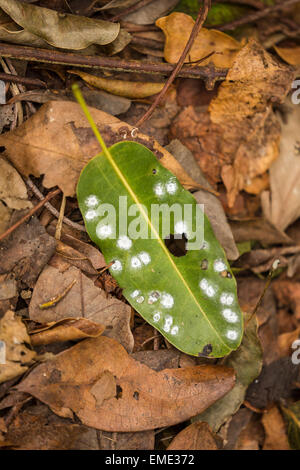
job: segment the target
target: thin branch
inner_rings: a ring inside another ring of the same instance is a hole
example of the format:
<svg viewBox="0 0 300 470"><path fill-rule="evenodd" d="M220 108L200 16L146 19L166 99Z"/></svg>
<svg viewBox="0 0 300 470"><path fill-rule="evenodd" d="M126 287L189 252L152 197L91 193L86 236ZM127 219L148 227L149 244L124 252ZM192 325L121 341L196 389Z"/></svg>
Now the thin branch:
<svg viewBox="0 0 300 470"><path fill-rule="evenodd" d="M23 77L16 75L4 73L0 73L0 80L2 80L6 82L11 82L26 85L46 88L47 86L44 82L38 79Z"/></svg>
<svg viewBox="0 0 300 470"><path fill-rule="evenodd" d="M170 86L173 82L183 66L185 59L191 48L202 26L206 19L209 10L211 5L211 0L204 0L204 6L200 9L196 20L189 38L178 62L165 84L163 88L147 111L137 122L135 126L138 128L151 116L153 112L160 102L165 95Z"/></svg>
<svg viewBox="0 0 300 470"><path fill-rule="evenodd" d="M61 190L60 189L56 189L48 194L46 197L35 206L24 216L17 222L3 233L0 237L0 241L1 241L13 232L29 218L33 215L51 199L61 192Z"/></svg>
<svg viewBox="0 0 300 470"><path fill-rule="evenodd" d="M300 0L285 0L284 3L277 4L273 6L265 8L256 12L243 16L243 17L232 22L221 25L214 25L213 28L222 31L232 30L238 27L249 23L254 22L276 12L280 11L287 8L300 2Z"/></svg>
<svg viewBox="0 0 300 470"><path fill-rule="evenodd" d="M58 51L15 45L0 43L0 56L13 58L21 60L32 61L72 66L77 66L89 68L95 68L127 72L135 72L167 75L171 74L174 69L174 65L161 62L150 63L139 61L131 61L108 57L94 56L88 56L80 54ZM183 66L177 76L188 78L199 78L205 80L224 80L229 69L217 68L211 65L202 67L190 66Z"/></svg>
<svg viewBox="0 0 300 470"><path fill-rule="evenodd" d="M26 181L26 183L28 186L37 197L42 201L44 200L44 196L43 195L29 177ZM86 231L85 227L77 223L72 221L66 217L63 217L63 223L79 231L86 232ZM49 212L57 218L59 218L59 211L57 211L49 202L45 202L45 206Z"/></svg>

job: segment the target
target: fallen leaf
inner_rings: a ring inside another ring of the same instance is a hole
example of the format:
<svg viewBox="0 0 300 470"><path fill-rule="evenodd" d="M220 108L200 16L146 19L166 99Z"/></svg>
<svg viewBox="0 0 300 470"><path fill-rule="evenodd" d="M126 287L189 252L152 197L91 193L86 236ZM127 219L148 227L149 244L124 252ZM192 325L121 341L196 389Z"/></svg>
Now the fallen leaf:
<svg viewBox="0 0 300 470"><path fill-rule="evenodd" d="M288 439L291 449L296 450L300 450L300 402L298 401L292 405L287 408L282 406L282 410L288 422Z"/></svg>
<svg viewBox="0 0 300 470"><path fill-rule="evenodd" d="M231 367L235 370L237 379L234 388L224 397L219 400L205 411L193 419L195 421L206 421L215 433L232 415L238 411L244 400L247 389L249 385L260 373L262 366L262 351L260 342L257 333L257 323L255 315L246 326L242 343L238 350L230 354L223 362L225 366Z"/></svg>
<svg viewBox="0 0 300 470"><path fill-rule="evenodd" d="M113 297L109 296L101 289L95 286L93 282L76 268L72 267L62 273L52 266L46 266L38 279L33 292L29 307L29 314L31 319L40 323L46 323L60 320L71 317L76 318L82 317L97 323L106 327L104 334L108 336L116 339L130 352L133 348L133 337L129 326L131 315L131 308L126 304ZM66 296L60 300L57 304L50 308L41 310L40 305L61 294L75 279L76 282Z"/></svg>
<svg viewBox="0 0 300 470"><path fill-rule="evenodd" d="M262 418L262 422L264 427L266 436L264 445L263 450L290 450L290 448L287 437L285 424L279 409L275 406L269 410L264 414Z"/></svg>
<svg viewBox="0 0 300 470"><path fill-rule="evenodd" d="M231 229L235 240L238 243L249 241L259 241L263 245L276 245L280 244L287 245L293 245L293 240L283 232L275 227L272 223L267 220L263 218L252 218L245 220L230 220L229 223Z"/></svg>
<svg viewBox="0 0 300 470"><path fill-rule="evenodd" d="M18 390L29 393L44 402L58 415L72 417L73 411L84 424L101 430L117 432L129 432L153 429L181 422L202 411L229 391L234 386L234 374L232 369L220 366L199 366L182 369L166 369L160 372L156 372L137 362L129 356L121 345L111 338L100 337L98 338L85 340L57 356L52 360L38 366L18 386ZM105 389L105 401L102 387L98 388L103 381L103 374L108 375L115 391L108 397Z"/></svg>
<svg viewBox="0 0 300 470"><path fill-rule="evenodd" d="M133 81L121 80L110 78L108 79L100 77L78 70L69 70L68 72L79 76L88 84L112 94L129 98L136 99L145 98L158 93L163 89L164 83L148 82L137 82Z"/></svg>
<svg viewBox="0 0 300 470"><path fill-rule="evenodd" d="M179 138L193 153L206 177L214 185L222 180L226 188L229 208L233 207L237 196L241 190L247 190L253 181L265 173L279 154L280 125L269 103L282 101L290 89L293 78L293 74L289 67L280 64L257 43L253 39L238 52L233 64L228 73L224 82L218 87L218 96L212 99L207 110L187 106L174 120L171 129L171 136Z"/></svg>
<svg viewBox="0 0 300 470"><path fill-rule="evenodd" d="M300 327L292 331L287 333L284 333L278 336L278 347L280 352L280 356L284 357L287 356L291 355L293 351L292 346L295 341L299 339L300 335Z"/></svg>
<svg viewBox="0 0 300 470"><path fill-rule="evenodd" d="M278 302L280 306L286 306L290 308L293 312L295 316L299 321L300 317L300 283L290 280L278 280L272 284L272 288L276 296Z"/></svg>
<svg viewBox="0 0 300 470"><path fill-rule="evenodd" d="M234 241L233 236L221 203L217 197L210 192L202 189L193 194L198 204L204 204L204 211L209 219L216 237L224 249L228 259L233 260L237 259L239 257L239 253ZM213 189L207 181L200 168L189 149L185 146L177 139L171 141L169 145L166 148L176 159L190 176L198 183L209 190Z"/></svg>
<svg viewBox="0 0 300 470"><path fill-rule="evenodd" d="M167 449L168 451L181 450L217 450L216 442L208 424L203 422L204 423L193 423L187 427L182 431L176 435Z"/></svg>
<svg viewBox="0 0 300 470"><path fill-rule="evenodd" d="M17 0L0 0L0 8L16 22L20 26L26 31L42 39L51 45L59 48L76 50L83 49L92 44L106 45L110 43L116 39L119 33L120 27L118 23L113 23L101 20L92 19L82 16L67 14L60 14L56 11L24 3Z"/></svg>
<svg viewBox="0 0 300 470"><path fill-rule="evenodd" d="M281 129L280 152L279 157L272 165L270 169L270 191L262 193L262 206L265 217L279 229L283 231L300 216L300 208L299 204L300 190L300 161L299 157L300 153L299 127L300 113L300 107L287 104L288 108L285 118L281 118Z"/></svg>
<svg viewBox="0 0 300 470"><path fill-rule="evenodd" d="M133 12L123 16L123 20L129 22L141 25L153 24L157 19L166 14L173 9L173 7L177 4L179 0L154 0L154 1Z"/></svg>
<svg viewBox="0 0 300 470"><path fill-rule="evenodd" d="M300 46L290 47L290 48L274 46L274 48L278 55L286 62L291 65L295 66L299 66L300 64Z"/></svg>
<svg viewBox="0 0 300 470"><path fill-rule="evenodd" d="M66 196L74 196L77 182L81 171L87 162L99 152L99 145L80 107L77 103L61 101L47 103L28 120L11 132L0 135L0 146L6 147L9 158L20 173L27 176L31 174L37 177L44 175L43 184L45 188L51 188L56 185L60 187ZM161 163L176 175L186 189L197 188L197 184L190 178L170 153L165 150L152 138L138 132L134 140L143 144L155 153L157 157L161 159ZM108 146L123 139L124 133L129 136L133 127L108 114L96 109L90 108L93 117Z"/></svg>
<svg viewBox="0 0 300 470"><path fill-rule="evenodd" d="M54 253L56 248L56 242L45 230L36 217L32 217L30 221L19 226L8 238L4 239L1 243L0 274L13 273L17 280L21 280L30 287L33 287L38 276L42 270ZM17 220L11 220L12 224Z"/></svg>
<svg viewBox="0 0 300 470"><path fill-rule="evenodd" d="M100 336L106 328L104 326L93 322L87 319L81 318L77 319L73 318L68 318L55 323L46 328L32 331L30 337L32 346L35 346L49 344L58 342L75 341L87 338L92 338Z"/></svg>
<svg viewBox="0 0 300 470"><path fill-rule="evenodd" d="M99 442L100 440L100 450L123 450L127 451L132 450L154 450L155 439L155 435L153 430L148 431L134 432L111 433L104 431L100 431Z"/></svg>
<svg viewBox="0 0 300 470"><path fill-rule="evenodd" d="M210 57L199 64L201 67L211 63L218 67L226 68L231 67L237 53L241 47L240 43L230 36L220 31L211 29L201 28L189 52L185 62L194 62L199 60L212 53ZM177 63L189 38L195 22L191 16L179 12L175 12L166 17L160 18L156 21L156 25L163 30L166 38L164 53L165 60L170 63Z"/></svg>
<svg viewBox="0 0 300 470"><path fill-rule="evenodd" d="M30 208L32 207L32 203L28 199L27 190L25 184L20 176L14 168L4 158L0 158L0 198L10 209L14 209L19 210Z"/></svg>
<svg viewBox="0 0 300 470"><path fill-rule="evenodd" d="M2 347L0 351L1 360L0 361L0 383L7 381L21 375L28 370L28 366L34 359L37 354L26 346L30 344L30 340L25 326L20 317L15 316L14 312L8 311L0 321L0 343Z"/></svg>

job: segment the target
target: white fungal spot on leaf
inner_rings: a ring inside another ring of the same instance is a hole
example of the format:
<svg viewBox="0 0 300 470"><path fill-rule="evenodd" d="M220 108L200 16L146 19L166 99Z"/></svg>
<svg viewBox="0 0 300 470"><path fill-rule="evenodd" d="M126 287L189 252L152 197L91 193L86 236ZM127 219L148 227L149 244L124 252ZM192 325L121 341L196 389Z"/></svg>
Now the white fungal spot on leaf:
<svg viewBox="0 0 300 470"><path fill-rule="evenodd" d="M142 264L140 260L137 256L133 256L131 259L131 267L135 269L139 268L143 265Z"/></svg>
<svg viewBox="0 0 300 470"><path fill-rule="evenodd" d="M187 225L185 221L177 221L174 228L176 234L187 234L188 230L188 229Z"/></svg>
<svg viewBox="0 0 300 470"><path fill-rule="evenodd" d="M112 233L112 229L110 225L101 225L101 223L99 223L96 228L96 233L99 239L105 239L109 237Z"/></svg>
<svg viewBox="0 0 300 470"><path fill-rule="evenodd" d="M174 179L170 179L166 184L166 189L168 193L172 195L176 193L177 189L177 184L175 180Z"/></svg>
<svg viewBox="0 0 300 470"><path fill-rule="evenodd" d="M175 326L173 326L170 333L172 334L170 335L174 335L174 336L178 334L179 328L176 324Z"/></svg>
<svg viewBox="0 0 300 470"><path fill-rule="evenodd" d="M138 303L140 304L144 302L144 300L145 300L143 296L139 296L139 298L138 296L136 300L137 302Z"/></svg>
<svg viewBox="0 0 300 470"><path fill-rule="evenodd" d="M199 284L201 289L204 290L206 290L208 286L208 282L207 279L203 279L199 282L201 283Z"/></svg>
<svg viewBox="0 0 300 470"><path fill-rule="evenodd" d="M161 183L157 183L154 187L154 191L157 196L160 197L164 195L165 194L165 190L163 184Z"/></svg>
<svg viewBox="0 0 300 470"><path fill-rule="evenodd" d="M150 263L151 259L150 255L146 252L141 252L138 256L141 261L144 265L146 265Z"/></svg>
<svg viewBox="0 0 300 470"><path fill-rule="evenodd" d="M87 197L85 201L86 206L90 208L96 207L99 203L99 199L95 195L91 195Z"/></svg>
<svg viewBox="0 0 300 470"><path fill-rule="evenodd" d="M214 265L214 270L217 272L222 272L226 270L227 268L225 264L222 260L215 260Z"/></svg>
<svg viewBox="0 0 300 470"><path fill-rule="evenodd" d="M97 213L96 210L90 209L92 210L88 210L85 214L86 221L87 220L89 221L95 219L97 217Z"/></svg>
<svg viewBox="0 0 300 470"><path fill-rule="evenodd" d="M174 300L171 294L166 293L162 295L161 301L161 305L165 308L172 308L174 304Z"/></svg>
<svg viewBox="0 0 300 470"><path fill-rule="evenodd" d="M122 271L122 265L121 261L117 260L115 260L111 267L111 270L115 272L119 272Z"/></svg>
<svg viewBox="0 0 300 470"><path fill-rule="evenodd" d="M224 309L222 312L223 317L229 322L232 323L236 323L238 321L238 317L236 313L230 309Z"/></svg>
<svg viewBox="0 0 300 470"><path fill-rule="evenodd" d="M159 297L160 297L160 293L158 291L154 291L149 294L148 303L150 305L158 301Z"/></svg>
<svg viewBox="0 0 300 470"><path fill-rule="evenodd" d="M233 340L233 341L237 339L238 335L237 331L233 330L228 330L226 334L226 335L229 340Z"/></svg>
<svg viewBox="0 0 300 470"><path fill-rule="evenodd" d="M228 293L222 293L221 297L220 298L220 302L224 305L228 305L228 306L232 305L232 304L234 300L234 296L232 294Z"/></svg>
<svg viewBox="0 0 300 470"><path fill-rule="evenodd" d="M199 285L200 287L205 293L208 297L212 297L215 295L216 291L214 287L208 283L207 278L206 280L205 278L201 280Z"/></svg>
<svg viewBox="0 0 300 470"><path fill-rule="evenodd" d="M140 294L140 290L135 290L131 293L131 297L134 298L135 298Z"/></svg>
<svg viewBox="0 0 300 470"><path fill-rule="evenodd" d="M159 321L161 317L161 313L160 312L156 312L153 316L153 320L154 322L158 322Z"/></svg>
<svg viewBox="0 0 300 470"><path fill-rule="evenodd" d="M121 235L123 236L120 236L117 242L117 246L121 249L127 250L131 248L132 244L132 240L127 236L125 235Z"/></svg>
<svg viewBox="0 0 300 470"><path fill-rule="evenodd" d="M165 323L164 324L163 329L165 332L169 332L172 324L173 323L173 319L170 315L166 315L165 319Z"/></svg>

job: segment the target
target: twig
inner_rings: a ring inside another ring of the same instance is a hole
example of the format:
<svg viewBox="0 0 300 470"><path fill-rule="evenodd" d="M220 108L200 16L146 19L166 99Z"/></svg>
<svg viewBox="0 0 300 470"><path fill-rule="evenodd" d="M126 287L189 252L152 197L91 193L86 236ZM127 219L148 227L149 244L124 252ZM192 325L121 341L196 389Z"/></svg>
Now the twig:
<svg viewBox="0 0 300 470"><path fill-rule="evenodd" d="M46 88L47 87L46 83L38 79L31 78L18 76L18 75L4 73L0 73L0 80L2 80L8 82L19 83L25 85L40 87Z"/></svg>
<svg viewBox="0 0 300 470"><path fill-rule="evenodd" d="M43 195L29 177L26 181L26 183L28 186L38 198L42 201L44 200L44 196ZM72 221L66 217L64 217L63 220L64 223L77 230L84 232L86 232L86 231L85 227L77 223ZM59 213L49 202L45 202L45 206L52 214L53 215L57 218L59 218Z"/></svg>
<svg viewBox="0 0 300 470"><path fill-rule="evenodd" d="M149 118L162 99L180 71L189 52L202 26L205 21L211 4L211 0L204 0L203 8L200 9L188 41L187 42L179 60L176 66L172 72L170 76L166 82L163 88L145 114L139 119L135 125L137 128L141 127L144 122Z"/></svg>
<svg viewBox="0 0 300 470"><path fill-rule="evenodd" d="M113 17L109 19L113 22L117 21L124 16L137 10L153 2L155 0L141 0L136 3L137 4L132 5Z"/></svg>
<svg viewBox="0 0 300 470"><path fill-rule="evenodd" d="M19 102L15 104L15 113L16 113L18 117L18 121L19 125L21 125L23 121L23 112L22 103ZM15 83L11 83L10 86L11 91L14 97L20 93L18 86ZM11 74L11 72L8 66L5 61L2 57L0 57L0 61L3 69L5 73L10 74ZM11 130L16 127L16 119L15 119L11 128Z"/></svg>
<svg viewBox="0 0 300 470"><path fill-rule="evenodd" d="M48 194L46 197L35 206L24 216L17 222L3 233L0 237L0 241L1 241L9 235L21 225L30 217L33 215L51 199L61 192L61 190L60 189L56 189Z"/></svg>
<svg viewBox="0 0 300 470"><path fill-rule="evenodd" d="M66 203L66 197L64 193L63 195L60 210L55 233L55 238L56 240L60 240L61 236L63 220L65 211Z"/></svg>
<svg viewBox="0 0 300 470"><path fill-rule="evenodd" d="M48 301L44 303L39 305L39 308L43 310L46 309L51 308L55 306L64 298L74 285L77 282L75 278L64 290L62 293L52 298Z"/></svg>
<svg viewBox="0 0 300 470"><path fill-rule="evenodd" d="M16 69L14 67L10 59L8 58L7 57L6 61L9 68L11 74L13 75L17 75ZM36 108L34 106L31 102L27 103L26 104L30 112L33 114L36 112ZM26 88L22 85L24 84L19 84L15 86L17 86L19 90L19 94L24 93L26 92Z"/></svg>
<svg viewBox="0 0 300 470"><path fill-rule="evenodd" d="M150 63L139 61L130 61L108 57L92 56L88 56L66 52L43 49L0 43L0 56L5 57L9 57L21 60L42 62L54 64L78 66L90 68L96 68L119 71L149 73L153 74L168 75L174 70L174 65L161 62ZM214 67L214 65L200 67L192 66L183 66L177 76L188 78L200 78L204 80L225 80L228 70Z"/></svg>
<svg viewBox="0 0 300 470"><path fill-rule="evenodd" d="M222 31L232 30L242 25L249 23L254 22L269 15L284 9L300 2L300 0L285 0L284 2L270 7L265 8L256 12L243 16L243 17L232 22L221 25L214 25L213 28Z"/></svg>

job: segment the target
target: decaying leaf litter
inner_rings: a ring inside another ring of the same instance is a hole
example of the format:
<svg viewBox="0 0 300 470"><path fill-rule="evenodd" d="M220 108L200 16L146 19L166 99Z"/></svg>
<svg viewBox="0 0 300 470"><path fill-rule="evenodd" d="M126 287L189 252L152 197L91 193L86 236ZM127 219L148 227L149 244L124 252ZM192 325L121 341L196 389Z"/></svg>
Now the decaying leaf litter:
<svg viewBox="0 0 300 470"><path fill-rule="evenodd" d="M199 2L169 0L148 2L122 1L38 1L0 0L0 54L6 104L0 105L1 136L0 189L0 447L6 449L135 449L188 450L247 449L256 450L299 449L300 325L300 243L298 159L299 155L300 58L299 53L300 1L273 1ZM95 195L109 203L124 193L119 181L126 176L134 198L149 197L149 184L156 185L157 174L162 175L155 194L164 201L178 200L179 193L204 205L206 233L211 249L199 249L192 260L176 240L166 245L160 233L157 245L134 242L130 257L124 248L128 239L119 237L119 252L97 240L89 220L94 207L84 207L87 196ZM106 163L100 173L87 171L101 149L93 131L71 91L77 82L120 176L117 181ZM221 337L212 338L212 331L235 332L240 308L243 319L239 341L217 354ZM149 292L146 275L137 275L133 269L152 267L151 281L158 284ZM200 316L187 300L187 291L198 301ZM179 278L188 288L177 297L177 283ZM272 283L256 307L271 271ZM199 281L198 292L191 281L191 269ZM109 175L108 184L100 183L103 170ZM134 176L140 177L143 186L133 187ZM164 257L173 261L164 274ZM189 350L191 343L199 340L199 350ZM203 317L218 328L206 329ZM219 319L222 313L230 328L222 326ZM155 173L147 174L147 157L151 168ZM123 278L116 272L121 264Z"/></svg>

